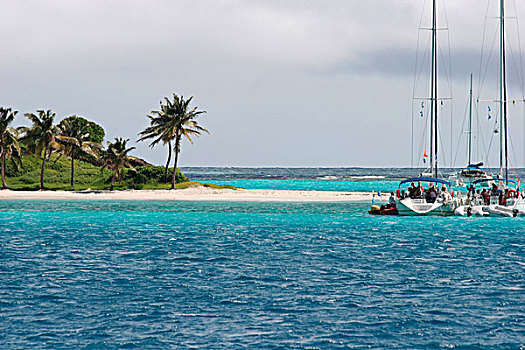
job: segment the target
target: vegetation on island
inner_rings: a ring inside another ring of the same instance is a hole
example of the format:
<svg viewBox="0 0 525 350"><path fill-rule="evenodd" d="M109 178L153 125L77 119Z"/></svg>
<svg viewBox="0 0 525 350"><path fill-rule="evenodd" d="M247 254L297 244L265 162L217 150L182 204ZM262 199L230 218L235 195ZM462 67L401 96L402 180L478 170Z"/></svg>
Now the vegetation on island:
<svg viewBox="0 0 525 350"><path fill-rule="evenodd" d="M206 112L190 106L193 97L186 99L173 93L173 99L165 98L160 103L160 109L149 114L149 126L139 133L139 141L151 139L150 148L160 143L168 147L168 158L165 166L156 166L131 155L135 147L130 145L130 139L117 137L103 146L105 134L103 127L94 122L75 115L69 116L56 123L56 114L50 110L38 110L33 113L23 114L33 124L28 127L12 127L19 112L10 108L0 107L0 154L2 189L26 190L47 189L55 190L152 189L177 189L200 185L217 188L234 188L230 186L193 183L177 169L178 156L181 149L181 141L184 137L193 144L193 137L208 131L197 123L197 117ZM173 168L168 167L174 152Z"/></svg>
<svg viewBox="0 0 525 350"><path fill-rule="evenodd" d="M177 168L178 157L180 150L180 144L183 137L193 143L192 136L198 136L203 132L210 133L198 124L196 119L200 115L207 112L198 110L197 107L191 108L189 106L193 98L193 96L186 100L181 96L173 95L173 102L166 98L160 102L160 110L151 112L148 116L150 120L150 126L140 133L139 142L148 139L153 139L149 147L153 147L159 143L164 145L168 144L168 158L165 169L165 179L167 183L167 171L172 153L171 145L173 144L174 159L173 168ZM173 173L171 183L171 188L175 189L176 179Z"/></svg>

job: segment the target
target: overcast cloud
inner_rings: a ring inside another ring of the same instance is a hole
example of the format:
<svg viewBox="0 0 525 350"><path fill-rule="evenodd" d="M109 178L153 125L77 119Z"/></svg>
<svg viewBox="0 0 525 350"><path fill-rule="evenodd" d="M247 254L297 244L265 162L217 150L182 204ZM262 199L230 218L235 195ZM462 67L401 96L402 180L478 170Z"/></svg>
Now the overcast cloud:
<svg viewBox="0 0 525 350"><path fill-rule="evenodd" d="M411 143L410 132L415 58L421 14L425 13L421 26L428 26L428 0L361 0L303 1L290 0L172 1L81 1L30 1L5 1L1 3L0 104L13 107L24 113L43 108L54 110L60 119L72 114L82 115L103 125L107 132L106 141L120 135L135 141L139 131L146 127L149 110L156 109L161 98L176 93L194 97L195 104L208 112L200 121L211 133L196 140L195 145L183 144L181 165L238 166L410 166ZM448 31L440 31L444 50L450 44L450 64L442 69L452 71L451 79L443 81L445 92L455 98L444 107L444 113L453 113L452 134L450 117L443 117L442 135L445 155L455 154L464 113L470 71L478 76L484 19L488 2L476 0L450 1L446 2ZM523 112L520 106L513 121L513 139L517 162L522 165ZM138 143L136 154L159 165L165 161L166 150L161 147L150 149L146 143ZM424 54L427 32L420 31L419 51ZM510 20L509 39L517 38L515 20ZM513 65L519 66L518 45L513 45ZM493 95L495 88L486 83L485 94ZM495 33L490 20L486 41ZM524 19L525 6L519 5L518 15ZM515 88L511 95L520 98L522 92ZM486 81L494 80L493 71L488 71ZM509 0L509 12L515 15L514 7ZM516 79L511 78L512 85L518 87ZM440 11L442 27L445 19Z"/></svg>

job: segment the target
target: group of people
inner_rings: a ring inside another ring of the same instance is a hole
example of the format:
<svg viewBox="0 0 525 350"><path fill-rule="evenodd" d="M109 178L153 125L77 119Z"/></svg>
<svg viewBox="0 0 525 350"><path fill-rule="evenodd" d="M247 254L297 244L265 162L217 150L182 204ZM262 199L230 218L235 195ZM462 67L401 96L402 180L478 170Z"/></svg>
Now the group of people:
<svg viewBox="0 0 525 350"><path fill-rule="evenodd" d="M520 193L508 188L502 189L495 183L492 184L490 189L485 188L476 190L474 184L467 187L467 196L469 201L480 204L485 205L491 204L491 198L496 198L499 205L504 205L509 198L518 198L520 195Z"/></svg>
<svg viewBox="0 0 525 350"><path fill-rule="evenodd" d="M448 192L447 188L444 186L442 187L440 192L438 188L435 184L430 183L428 188L425 190L419 181L416 187L413 181L404 195L412 199L417 198L423 198L429 203L434 203L440 193L445 193Z"/></svg>

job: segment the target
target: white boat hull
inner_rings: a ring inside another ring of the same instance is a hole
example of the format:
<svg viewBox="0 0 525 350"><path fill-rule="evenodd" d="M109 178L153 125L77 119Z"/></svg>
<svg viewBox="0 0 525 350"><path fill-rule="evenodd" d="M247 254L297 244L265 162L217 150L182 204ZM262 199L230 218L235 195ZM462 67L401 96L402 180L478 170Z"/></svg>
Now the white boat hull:
<svg viewBox="0 0 525 350"><path fill-rule="evenodd" d="M468 211L470 207L470 216L489 216L506 217L525 216L525 201L521 200L517 200L519 201L512 202L507 205L494 204L488 205L463 205L458 207L453 213L457 216L469 216Z"/></svg>
<svg viewBox="0 0 525 350"><path fill-rule="evenodd" d="M485 206L479 205L471 205L473 206L466 205L462 205L455 209L454 214L457 216L489 216L489 213L485 210Z"/></svg>
<svg viewBox="0 0 525 350"><path fill-rule="evenodd" d="M418 199L406 198L401 200L397 202L397 207L399 215L406 216L434 215L443 216L454 215L455 206L454 202L442 203L444 202L438 200L433 203L428 203L423 199Z"/></svg>
<svg viewBox="0 0 525 350"><path fill-rule="evenodd" d="M495 204L487 206L486 211L492 216L514 217L519 216L525 216L525 200L517 200L512 202L506 204L508 205L503 205Z"/></svg>

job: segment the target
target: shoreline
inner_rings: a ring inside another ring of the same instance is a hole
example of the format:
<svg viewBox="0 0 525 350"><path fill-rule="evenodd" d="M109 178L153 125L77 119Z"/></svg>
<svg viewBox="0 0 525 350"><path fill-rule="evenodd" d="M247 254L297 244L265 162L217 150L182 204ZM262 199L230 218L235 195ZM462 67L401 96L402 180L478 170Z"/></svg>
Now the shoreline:
<svg viewBox="0 0 525 350"><path fill-rule="evenodd" d="M372 200L372 192L309 191L287 190L234 189L216 189L200 186L185 189L171 190L131 190L109 191L88 190L82 191L24 191L0 190L0 201L21 200L104 200L171 201L222 201L287 202L360 202ZM375 197L378 202L383 199Z"/></svg>

